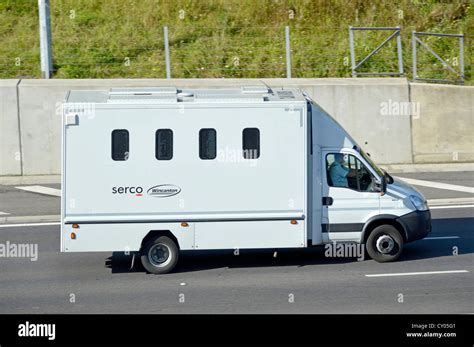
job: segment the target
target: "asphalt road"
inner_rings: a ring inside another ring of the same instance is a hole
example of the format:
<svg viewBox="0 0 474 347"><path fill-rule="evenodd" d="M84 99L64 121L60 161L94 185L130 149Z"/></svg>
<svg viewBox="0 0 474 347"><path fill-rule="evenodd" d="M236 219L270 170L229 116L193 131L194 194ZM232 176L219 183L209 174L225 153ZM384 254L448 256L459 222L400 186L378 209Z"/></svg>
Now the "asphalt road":
<svg viewBox="0 0 474 347"><path fill-rule="evenodd" d="M273 251L241 251L237 257L231 251L184 253L174 273L160 276L146 274L139 261L130 269L131 257L120 253L59 253L59 225L15 226L0 225L0 243L38 243L38 258L35 262L27 258L0 258L0 313L269 313L474 313L474 208L455 207L433 209L433 230L428 239L407 244L403 255L397 262L381 264L371 260L359 261L348 258L326 258L322 248L302 250L282 250L274 258ZM46 197L35 200L38 194L23 192L17 194L12 186L0 189L1 211L26 213L39 205L48 213L56 213L44 199L57 202L58 198ZM441 174L444 183L473 186L472 181L457 173ZM370 277L365 275L442 271L463 270L467 272L427 274L404 276ZM446 191L438 189L440 195L430 192L431 197L446 197ZM464 193L452 191L449 197L464 197ZM20 203L17 199L23 199L24 210ZM420 179L420 173L411 177Z"/></svg>

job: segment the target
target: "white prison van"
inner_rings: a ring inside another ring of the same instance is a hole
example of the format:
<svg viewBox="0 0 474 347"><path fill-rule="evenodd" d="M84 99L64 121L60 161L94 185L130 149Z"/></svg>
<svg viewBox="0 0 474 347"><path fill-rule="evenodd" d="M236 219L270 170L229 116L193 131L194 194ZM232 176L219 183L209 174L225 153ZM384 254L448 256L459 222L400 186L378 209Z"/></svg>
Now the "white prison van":
<svg viewBox="0 0 474 347"><path fill-rule="evenodd" d="M398 259L405 243L425 237L431 231L431 217L425 198L416 189L392 177L378 167L341 126L308 96L298 89L272 89L268 87L243 87L239 89L200 89L190 90L164 87L83 91L70 91L63 106L61 252L123 251L140 254L145 269L151 273L167 273L175 267L180 251L189 250L288 248L300 248L337 242L364 243L368 254L375 260L382 262Z"/></svg>

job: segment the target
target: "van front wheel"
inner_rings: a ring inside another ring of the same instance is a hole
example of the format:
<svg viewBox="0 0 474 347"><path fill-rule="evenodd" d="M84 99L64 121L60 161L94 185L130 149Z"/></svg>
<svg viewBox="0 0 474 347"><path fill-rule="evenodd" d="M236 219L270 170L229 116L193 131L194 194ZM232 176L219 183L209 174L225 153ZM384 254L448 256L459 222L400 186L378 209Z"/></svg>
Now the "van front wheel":
<svg viewBox="0 0 474 347"><path fill-rule="evenodd" d="M160 237L152 238L145 243L141 252L141 261L144 267L149 273L156 274L164 274L173 270L177 263L179 254L178 248L175 242L167 236L158 236Z"/></svg>
<svg viewBox="0 0 474 347"><path fill-rule="evenodd" d="M389 262L397 260L402 252L404 243L401 234L396 228L391 225L382 225L375 228L370 234L366 242L366 249L370 257L378 262Z"/></svg>

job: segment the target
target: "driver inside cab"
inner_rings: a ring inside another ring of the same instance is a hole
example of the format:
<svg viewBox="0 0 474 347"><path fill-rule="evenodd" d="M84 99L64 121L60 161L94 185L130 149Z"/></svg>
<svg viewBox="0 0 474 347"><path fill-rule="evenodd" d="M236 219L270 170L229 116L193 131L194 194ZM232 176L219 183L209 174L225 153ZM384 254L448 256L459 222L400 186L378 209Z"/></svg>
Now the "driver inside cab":
<svg viewBox="0 0 474 347"><path fill-rule="evenodd" d="M330 165L329 172L333 186L338 187L349 187L347 177L357 177L357 170L350 169L344 164L346 164L343 153L335 153L334 156L334 162Z"/></svg>

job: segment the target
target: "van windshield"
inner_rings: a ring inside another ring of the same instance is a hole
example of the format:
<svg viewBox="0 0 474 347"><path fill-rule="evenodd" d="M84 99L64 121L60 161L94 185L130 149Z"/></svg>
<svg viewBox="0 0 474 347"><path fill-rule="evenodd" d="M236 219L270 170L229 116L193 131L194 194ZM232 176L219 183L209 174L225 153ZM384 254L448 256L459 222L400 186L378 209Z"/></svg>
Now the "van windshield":
<svg viewBox="0 0 474 347"><path fill-rule="evenodd" d="M380 177L384 176L384 172L376 165L367 153L364 152L361 148L357 148L357 149L359 152L369 164L373 169Z"/></svg>

